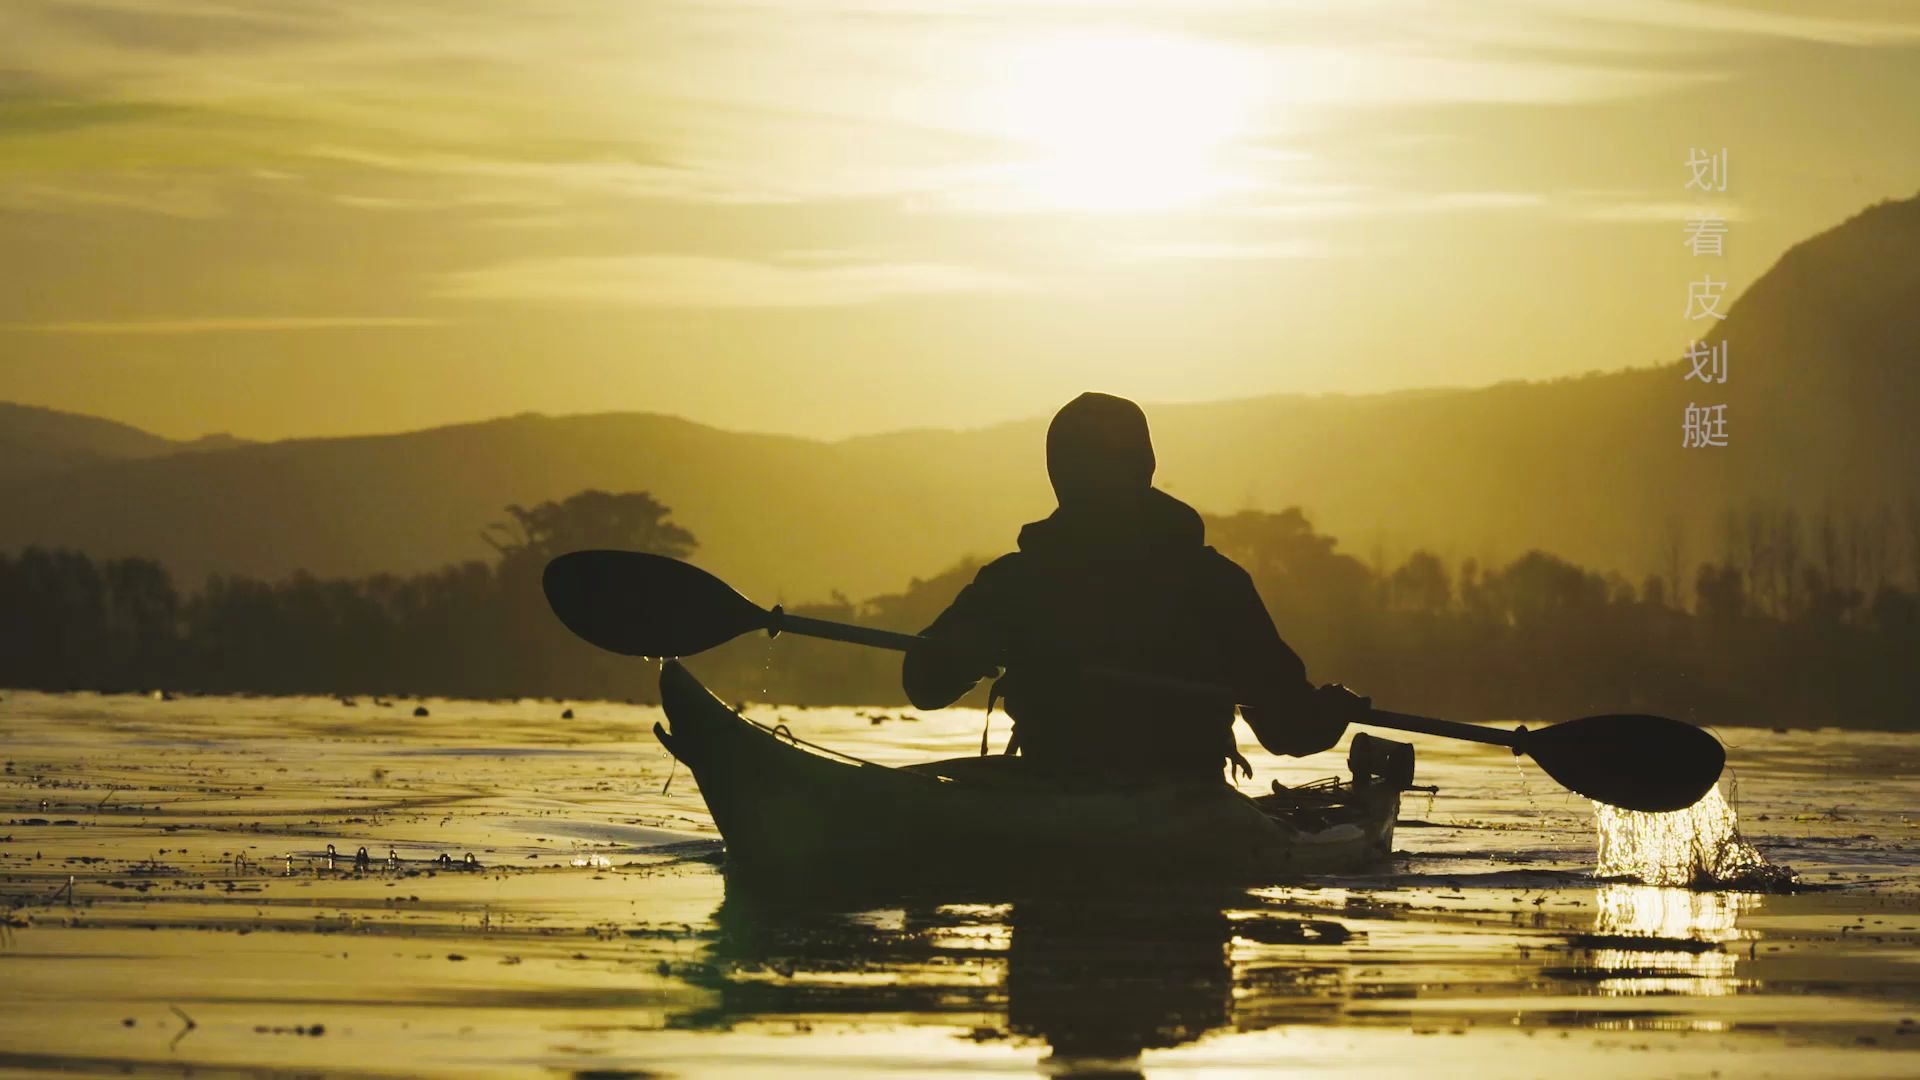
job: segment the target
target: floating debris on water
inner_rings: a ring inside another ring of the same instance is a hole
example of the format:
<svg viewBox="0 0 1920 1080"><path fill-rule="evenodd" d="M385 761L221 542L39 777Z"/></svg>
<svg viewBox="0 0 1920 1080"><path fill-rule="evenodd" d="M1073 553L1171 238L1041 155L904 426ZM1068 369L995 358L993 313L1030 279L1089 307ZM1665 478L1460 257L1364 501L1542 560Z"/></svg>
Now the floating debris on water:
<svg viewBox="0 0 1920 1080"><path fill-rule="evenodd" d="M324 1035L326 1031L325 1025L316 1023L311 1025L278 1026L256 1025L252 1030L257 1034L286 1034L315 1037Z"/></svg>

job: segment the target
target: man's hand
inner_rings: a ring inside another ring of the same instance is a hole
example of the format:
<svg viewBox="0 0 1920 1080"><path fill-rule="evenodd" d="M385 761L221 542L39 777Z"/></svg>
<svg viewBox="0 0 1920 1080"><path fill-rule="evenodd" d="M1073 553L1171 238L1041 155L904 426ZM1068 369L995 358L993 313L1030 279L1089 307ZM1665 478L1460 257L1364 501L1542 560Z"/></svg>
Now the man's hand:
<svg viewBox="0 0 1920 1080"><path fill-rule="evenodd" d="M923 637L908 650L903 660L903 685L912 704L919 709L937 709L947 706L974 687L981 679L996 677L1000 667L997 657L983 644L958 636Z"/></svg>
<svg viewBox="0 0 1920 1080"><path fill-rule="evenodd" d="M960 637L939 637L928 639L916 649L924 649L926 656L955 676L965 675L974 680L995 678L1000 674L1004 664L996 651L987 645Z"/></svg>
<svg viewBox="0 0 1920 1080"><path fill-rule="evenodd" d="M1357 694L1341 684L1326 684L1314 692L1315 709L1328 717L1337 718L1341 724L1362 721L1371 709L1371 699Z"/></svg>
<svg viewBox="0 0 1920 1080"><path fill-rule="evenodd" d="M1313 692L1309 714L1301 717L1299 740L1312 748L1297 752L1300 756L1332 749L1338 744L1350 723L1363 720L1371 708L1371 698L1359 696L1340 684L1328 684Z"/></svg>
<svg viewBox="0 0 1920 1080"><path fill-rule="evenodd" d="M1315 689L1303 681L1296 697L1286 702L1253 706L1243 705L1240 710L1265 749L1275 754L1304 757L1331 749L1339 743L1349 723L1364 719L1371 706L1370 699L1356 695L1342 686L1330 685Z"/></svg>

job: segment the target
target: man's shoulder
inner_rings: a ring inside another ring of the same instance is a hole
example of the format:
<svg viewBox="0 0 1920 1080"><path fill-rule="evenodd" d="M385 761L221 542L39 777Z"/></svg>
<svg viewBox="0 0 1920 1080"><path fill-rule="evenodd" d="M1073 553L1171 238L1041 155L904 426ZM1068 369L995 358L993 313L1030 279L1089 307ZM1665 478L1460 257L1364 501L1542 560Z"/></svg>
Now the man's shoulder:
<svg viewBox="0 0 1920 1080"><path fill-rule="evenodd" d="M1205 545L1200 550L1199 561L1206 571L1224 581L1236 583L1251 582L1251 575L1240 564L1210 545Z"/></svg>
<svg viewBox="0 0 1920 1080"><path fill-rule="evenodd" d="M1020 552L1013 552L993 558L977 566L970 581L962 587L961 592L973 596L984 593L999 594L1010 589L1017 589L1027 576L1028 564L1030 560L1023 558Z"/></svg>
<svg viewBox="0 0 1920 1080"><path fill-rule="evenodd" d="M1021 552L1015 551L998 556L981 565L976 572L974 580L976 584L992 585L1018 578L1023 574L1031 560Z"/></svg>

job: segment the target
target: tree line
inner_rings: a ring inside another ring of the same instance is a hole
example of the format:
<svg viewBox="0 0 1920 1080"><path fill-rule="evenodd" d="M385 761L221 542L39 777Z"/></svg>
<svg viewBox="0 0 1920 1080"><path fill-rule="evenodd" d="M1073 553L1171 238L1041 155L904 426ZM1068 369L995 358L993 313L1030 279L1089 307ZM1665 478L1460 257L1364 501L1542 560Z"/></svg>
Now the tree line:
<svg viewBox="0 0 1920 1080"><path fill-rule="evenodd" d="M1607 711L1652 711L1708 724L1920 728L1919 541L1903 554L1890 529L1828 514L1807 521L1790 511L1757 509L1727 517L1720 557L1684 569L1679 538L1668 536L1668 570L1635 583L1535 551L1494 566L1417 551L1397 565L1370 564L1344 552L1298 509L1207 517L1208 541L1249 571L1281 630L1318 681L1344 681L1385 706L1477 719L1558 718ZM653 700L652 666L602 652L570 636L548 612L538 580L548 558L568 550L605 546L688 557L698 544L650 494L587 492L530 508L515 506L486 532L495 556L416 575L324 580L301 572L277 581L218 575L184 595L158 562L33 548L0 558L0 685L36 689ZM795 704L902 705L897 654L805 639L751 635L688 661L698 675L728 698ZM970 559L894 594L789 606L794 613L909 631L923 628L972 577L979 564Z"/></svg>

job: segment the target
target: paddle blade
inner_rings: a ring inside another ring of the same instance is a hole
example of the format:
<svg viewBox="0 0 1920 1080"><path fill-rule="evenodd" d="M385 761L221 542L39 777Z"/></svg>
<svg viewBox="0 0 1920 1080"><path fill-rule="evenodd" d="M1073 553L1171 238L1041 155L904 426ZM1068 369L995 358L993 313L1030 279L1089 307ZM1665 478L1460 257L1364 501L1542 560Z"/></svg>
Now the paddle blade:
<svg viewBox="0 0 1920 1080"><path fill-rule="evenodd" d="M1655 715L1617 714L1587 717L1528 732L1522 747L1547 774L1564 786L1593 800L1626 809L1649 812L1675 812L1693 805L1715 785L1725 763L1725 751L1716 737L1692 725Z"/></svg>
<svg viewBox="0 0 1920 1080"><path fill-rule="evenodd" d="M768 614L718 578L690 564L659 555L609 550L589 550L568 553L551 560L543 575L543 589L553 612L570 631L598 647L625 655L658 658L694 655L749 631L766 627Z"/></svg>

